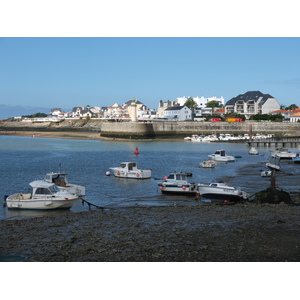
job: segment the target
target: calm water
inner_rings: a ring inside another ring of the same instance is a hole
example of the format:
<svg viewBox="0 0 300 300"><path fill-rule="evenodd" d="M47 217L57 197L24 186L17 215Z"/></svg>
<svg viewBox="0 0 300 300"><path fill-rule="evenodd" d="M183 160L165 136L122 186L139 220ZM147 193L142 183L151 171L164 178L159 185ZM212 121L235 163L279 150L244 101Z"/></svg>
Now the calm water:
<svg viewBox="0 0 300 300"><path fill-rule="evenodd" d="M198 182L209 183L216 180L223 180L234 186L240 186L247 192L252 194L269 186L269 179L261 178L260 171L265 169L264 165L270 153L271 148L257 148L260 152L258 156L252 156L248 154L249 148L245 143L193 143L182 140L145 142L129 141L117 142L41 138L0 136L0 163L1 169L0 178L1 196L3 201L5 195L26 191L30 182L52 171L58 171L61 163L61 171L67 172L69 182L86 186L86 200L99 206L110 207L133 206L137 205L144 206L193 205L203 205L202 201L195 201L193 197L162 195L157 186L158 181L173 171L185 171L193 173L192 182ZM138 161L138 168L147 169L152 168L153 179L142 180L122 179L104 175L112 167L117 166L124 161ZM8 210L0 206L0 219L9 218L24 217L71 213L88 210L88 206L78 203L69 211L53 211L49 212ZM282 165L283 172L278 177L279 185L283 184L286 190L299 190L298 184L300 172L300 166L285 161ZM205 169L199 168L199 163L207 158L208 154L214 153L217 149L225 149L229 155L242 156L234 163L220 164L214 169ZM137 146L140 153L137 157L134 153ZM298 151L298 149L289 148L293 151Z"/></svg>

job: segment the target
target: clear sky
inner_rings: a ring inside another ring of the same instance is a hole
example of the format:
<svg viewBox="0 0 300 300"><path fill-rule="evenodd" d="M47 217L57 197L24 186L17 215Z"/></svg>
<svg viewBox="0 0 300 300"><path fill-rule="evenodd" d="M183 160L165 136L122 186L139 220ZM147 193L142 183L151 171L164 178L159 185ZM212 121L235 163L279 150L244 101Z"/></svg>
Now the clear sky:
<svg viewBox="0 0 300 300"><path fill-rule="evenodd" d="M39 112L49 113L51 108L59 107L68 112L75 106L109 106L115 103L122 104L134 97L149 107L157 109L159 101L175 100L179 97L185 96L224 97L226 102L239 94L256 90L270 94L277 99L279 103L287 106L291 104L300 105L300 38L295 34L297 10L288 6L287 13L282 5L266 1L265 8L261 1L252 0L239 14L237 2L233 0L212 2L208 8L198 3L197 9L192 6L193 1L187 0L186 6L173 4L171 11L169 1L152 1L150 6L144 6L142 11L136 12L138 2L129 0L126 5L122 2L111 1L108 7L99 7L92 9L88 4L97 2L87 0L83 8L76 2L54 0L45 8L37 1L26 2L12 0L6 10L0 10L0 118ZM288 24L288 31L292 34L285 37L282 30L284 24ZM41 12L31 11L29 4ZM112 31L94 31L108 28ZM231 7L236 10L225 11ZM18 2L18 11L14 10Z"/></svg>
<svg viewBox="0 0 300 300"><path fill-rule="evenodd" d="M135 97L149 107L157 109L159 100L174 100L178 97L187 96L224 97L226 102L239 94L256 90L270 94L277 99L279 103L285 105L296 104L300 106L300 38L237 38L175 37L141 38L137 37L117 38L100 37L90 38L0 38L0 113L4 106L30 106L48 112L49 108L59 107L67 111L74 106L109 106L115 103L122 104Z"/></svg>

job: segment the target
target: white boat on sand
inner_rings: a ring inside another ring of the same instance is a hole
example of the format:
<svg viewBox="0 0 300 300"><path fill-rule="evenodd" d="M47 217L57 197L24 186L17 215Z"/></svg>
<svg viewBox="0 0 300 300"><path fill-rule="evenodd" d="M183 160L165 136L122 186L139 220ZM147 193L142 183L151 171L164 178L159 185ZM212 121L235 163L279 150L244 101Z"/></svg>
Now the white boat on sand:
<svg viewBox="0 0 300 300"><path fill-rule="evenodd" d="M188 194L195 195L197 191L197 184L188 182L186 173L181 173L173 172L175 173L170 173L168 177L164 177L164 181L158 183L158 185L162 193L181 194Z"/></svg>
<svg viewBox="0 0 300 300"><path fill-rule="evenodd" d="M49 183L42 180L37 180L30 183L31 189L32 189L30 193L17 193L7 197L6 202L8 209L31 209L44 210L59 209L63 208L68 209L72 207L80 197L76 194L72 194L67 191L60 190L54 183Z"/></svg>
<svg viewBox="0 0 300 300"><path fill-rule="evenodd" d="M200 195L206 198L220 199L229 200L245 200L249 198L249 195L245 192L243 191L239 188L232 187L227 185L227 184L219 182L220 183L212 183L208 185L204 184L198 184L197 188Z"/></svg>
<svg viewBox="0 0 300 300"><path fill-rule="evenodd" d="M266 167L270 168L268 169L279 171L281 168L279 163L280 159L279 157L272 157L274 156L270 157L266 164Z"/></svg>
<svg viewBox="0 0 300 300"><path fill-rule="evenodd" d="M50 172L52 173L47 173L44 179L46 182L53 183L58 186L59 189L68 191L69 192L72 194L76 194L81 197L84 198L86 193L86 188L83 186L69 183L67 179L67 176L68 174L60 172Z"/></svg>
<svg viewBox="0 0 300 300"><path fill-rule="evenodd" d="M208 155L210 158L216 161L221 162L233 162L235 161L235 157L230 155L227 155L225 150L216 150L216 152L214 154Z"/></svg>
<svg viewBox="0 0 300 300"><path fill-rule="evenodd" d="M138 169L137 167L137 163L135 162L123 162L117 167L113 167L109 169L112 170L115 177L125 178L136 179L146 179L151 178L152 173L151 169L147 170Z"/></svg>

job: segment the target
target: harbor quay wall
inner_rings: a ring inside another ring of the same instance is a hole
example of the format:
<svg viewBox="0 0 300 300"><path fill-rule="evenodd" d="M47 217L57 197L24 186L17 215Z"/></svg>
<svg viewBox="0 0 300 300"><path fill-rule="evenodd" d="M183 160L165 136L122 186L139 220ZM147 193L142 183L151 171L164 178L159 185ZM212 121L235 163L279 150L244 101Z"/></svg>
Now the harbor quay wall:
<svg viewBox="0 0 300 300"><path fill-rule="evenodd" d="M211 122L183 122L161 121L156 122L128 122L124 123L120 122L111 122L103 123L101 127L101 136L108 137L118 137L137 138L141 137L146 138L168 138L189 136L193 134L203 135L212 134L223 134L227 133L236 135L241 134L274 134L279 137L286 136L300 136L300 123L284 123L262 122L245 122L239 123L219 122L215 123Z"/></svg>
<svg viewBox="0 0 300 300"><path fill-rule="evenodd" d="M192 122L168 121L163 121L157 120L141 122L116 122L99 119L67 119L62 122L58 123L45 122L41 123L27 122L0 122L0 134L5 132L14 131L50 131L99 132L99 136L115 138L130 138L135 139L144 138L172 138L189 136L193 134L203 135L212 134L223 134L227 133L236 135L241 134L274 134L278 137L288 136L293 137L300 137L300 123L276 122L256 122L252 121L240 122L202 122L196 121Z"/></svg>

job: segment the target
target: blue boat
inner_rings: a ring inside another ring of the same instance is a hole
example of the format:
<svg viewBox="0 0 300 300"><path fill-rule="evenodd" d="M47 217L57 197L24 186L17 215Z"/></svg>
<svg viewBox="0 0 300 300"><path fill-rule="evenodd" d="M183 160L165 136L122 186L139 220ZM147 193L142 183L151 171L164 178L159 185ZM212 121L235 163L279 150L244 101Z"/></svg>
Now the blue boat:
<svg viewBox="0 0 300 300"><path fill-rule="evenodd" d="M296 164L300 164L300 157L298 156L296 157L292 157L292 159L295 165Z"/></svg>

